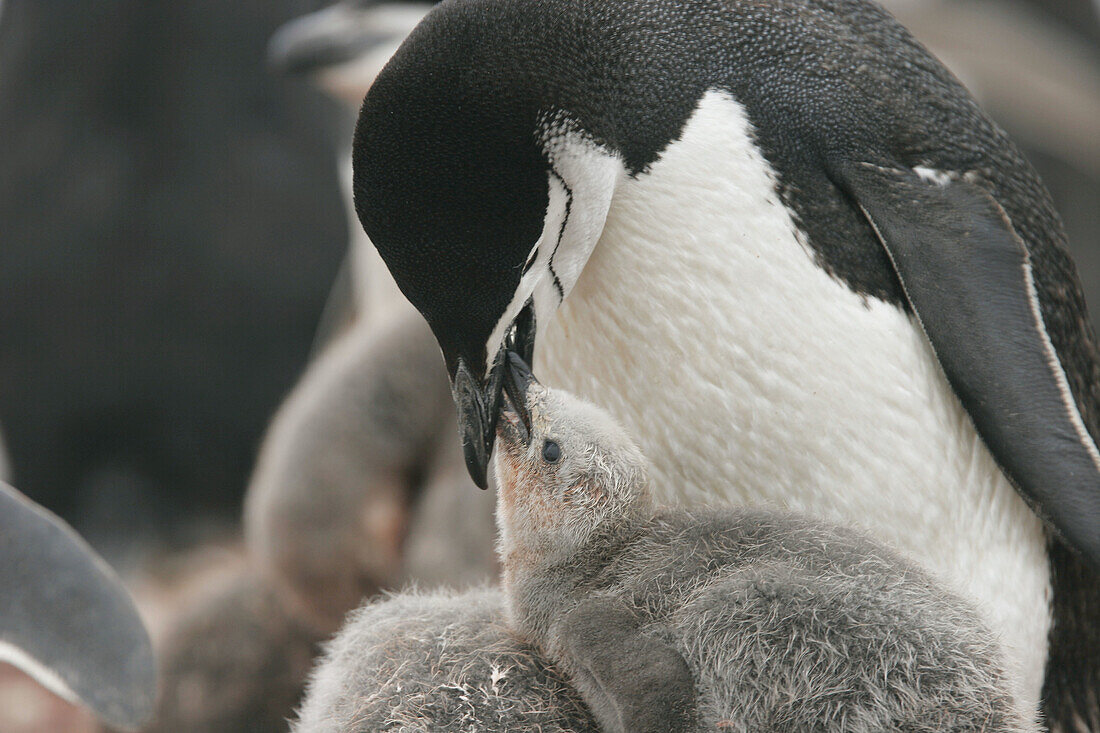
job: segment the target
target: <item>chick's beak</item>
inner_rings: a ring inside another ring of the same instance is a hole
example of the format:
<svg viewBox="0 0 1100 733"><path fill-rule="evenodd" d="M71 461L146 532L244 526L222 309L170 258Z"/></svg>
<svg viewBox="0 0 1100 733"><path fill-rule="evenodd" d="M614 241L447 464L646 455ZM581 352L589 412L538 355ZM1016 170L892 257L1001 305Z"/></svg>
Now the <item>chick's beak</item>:
<svg viewBox="0 0 1100 733"><path fill-rule="evenodd" d="M503 385L504 389L504 398L502 406L501 420L498 424L498 432L502 440L509 442L517 442L525 448L529 443L531 434L531 418L528 400L528 390L531 385L537 383L527 363L515 352L510 351L506 353Z"/></svg>

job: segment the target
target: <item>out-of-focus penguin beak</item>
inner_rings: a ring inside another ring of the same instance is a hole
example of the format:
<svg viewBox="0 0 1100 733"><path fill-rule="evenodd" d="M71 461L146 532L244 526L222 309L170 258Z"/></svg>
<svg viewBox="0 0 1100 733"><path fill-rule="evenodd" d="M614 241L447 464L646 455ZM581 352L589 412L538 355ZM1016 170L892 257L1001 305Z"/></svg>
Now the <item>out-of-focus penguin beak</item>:
<svg viewBox="0 0 1100 733"><path fill-rule="evenodd" d="M459 355L455 362L457 366L452 376L452 392L457 408L459 426L467 468L474 482L482 489L487 489L487 471L496 435L496 428L503 400L502 393L508 383L524 383L524 393L528 382L533 380L528 364L532 361L536 328L533 305L529 302L515 321L503 345L495 356L483 382L476 377L469 365L476 362L465 356ZM517 377L513 360L519 360L527 377ZM522 409L526 415L525 401Z"/></svg>
<svg viewBox="0 0 1100 733"><path fill-rule="evenodd" d="M64 522L7 485L0 482L0 661L11 663L34 677L39 683L68 700L88 706L105 724L124 729L137 728L152 715L156 690L156 671L149 637L124 586L101 558Z"/></svg>
<svg viewBox="0 0 1100 733"><path fill-rule="evenodd" d="M316 12L291 20L279 28L270 39L268 47L268 64L276 72L287 74L306 74L353 60L374 47L393 39L393 33L369 30L356 15L362 12L341 4L337 4Z"/></svg>

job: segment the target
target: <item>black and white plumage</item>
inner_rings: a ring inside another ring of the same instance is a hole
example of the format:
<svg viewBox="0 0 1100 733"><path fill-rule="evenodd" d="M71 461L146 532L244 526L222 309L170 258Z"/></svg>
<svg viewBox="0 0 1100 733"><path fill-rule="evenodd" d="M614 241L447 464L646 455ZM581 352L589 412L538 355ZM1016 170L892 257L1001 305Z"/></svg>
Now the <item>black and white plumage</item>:
<svg viewBox="0 0 1100 733"><path fill-rule="evenodd" d="M864 0L747 3L724 0L617 2L470 0L444 4L429 15L379 76L364 102L355 143L356 198L360 219L403 291L428 320L445 354L474 477L483 480L500 398L503 348L534 352L542 378L606 405L652 457L664 501L780 505L866 527L975 600L1010 650L1010 673L1025 704L1043 703L1049 721L1100 728L1100 584L1092 562L1100 558L1100 470L1095 441L1099 382L1094 339L1057 215L1032 168L951 75L881 8Z"/></svg>
<svg viewBox="0 0 1100 733"><path fill-rule="evenodd" d="M20 668L45 687L70 702L88 707L103 722L132 730L152 713L156 690L156 675L150 639L131 599L118 577L94 551L65 523L6 484L0 483L0 660Z"/></svg>
<svg viewBox="0 0 1100 733"><path fill-rule="evenodd" d="M1036 731L1033 713L1017 704L1004 671L1002 648L971 606L896 553L858 533L786 513L736 509L680 510L655 508L649 492L645 457L607 413L564 392L545 389L520 362L500 424L496 464L503 585L514 629L569 675L605 733L666 733L725 730L759 733L766 731Z"/></svg>
<svg viewBox="0 0 1100 733"><path fill-rule="evenodd" d="M1061 217L1090 312L1100 309L1100 210L1093 204L1100 199L1100 18L1089 0L968 0L964 2L928 0L912 3L887 1L882 4L960 79L991 118L1006 130L1039 173Z"/></svg>
<svg viewBox="0 0 1100 733"><path fill-rule="evenodd" d="M456 733L471 731L540 731L544 733L594 733L598 730L573 688L528 645L518 641L504 623L502 594L493 588L465 592L405 593L367 605L351 615L342 631L330 642L325 656L314 672L294 730L298 733L364 733L381 730L426 731Z"/></svg>

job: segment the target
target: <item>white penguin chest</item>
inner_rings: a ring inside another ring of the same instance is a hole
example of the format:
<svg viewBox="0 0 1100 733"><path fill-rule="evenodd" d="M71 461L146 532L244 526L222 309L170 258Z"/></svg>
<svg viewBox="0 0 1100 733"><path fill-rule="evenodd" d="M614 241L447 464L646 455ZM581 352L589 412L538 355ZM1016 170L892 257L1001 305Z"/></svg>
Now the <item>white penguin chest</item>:
<svg viewBox="0 0 1100 733"><path fill-rule="evenodd" d="M772 171L752 141L743 108L723 93L707 93L682 135L645 174L622 183L616 192L602 235L574 288L552 323L540 325L537 371L549 385L562 386L609 409L635 437L652 463L653 489L667 503L769 505L789 508L861 526L924 564L978 603L1004 640L1022 703L1038 705L1049 626L1049 573L1041 525L996 466L947 383L924 336L905 313L890 304L862 297L818 267L775 191Z"/></svg>

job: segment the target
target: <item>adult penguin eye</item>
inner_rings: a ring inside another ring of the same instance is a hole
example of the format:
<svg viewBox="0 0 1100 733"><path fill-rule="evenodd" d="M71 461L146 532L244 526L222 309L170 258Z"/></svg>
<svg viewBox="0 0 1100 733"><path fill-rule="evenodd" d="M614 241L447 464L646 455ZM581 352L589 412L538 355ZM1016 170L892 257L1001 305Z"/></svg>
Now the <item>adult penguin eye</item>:
<svg viewBox="0 0 1100 733"><path fill-rule="evenodd" d="M561 453L560 446L555 442L551 440L546 440L543 446L542 455L544 460L548 463L555 463L560 459Z"/></svg>

